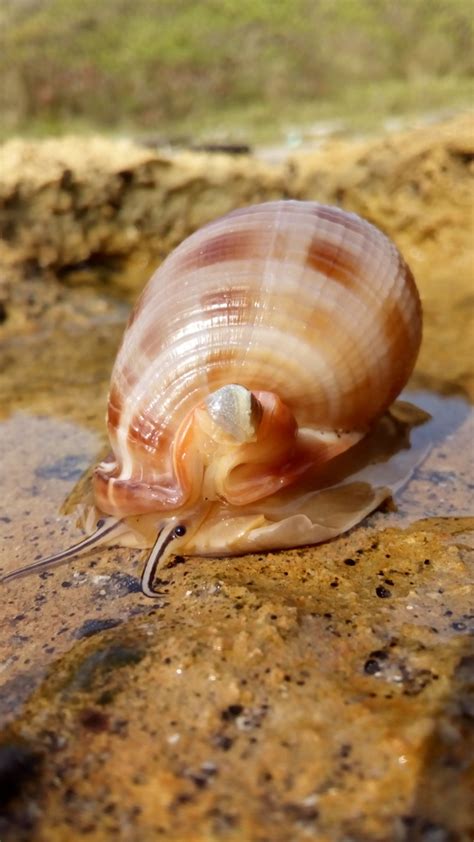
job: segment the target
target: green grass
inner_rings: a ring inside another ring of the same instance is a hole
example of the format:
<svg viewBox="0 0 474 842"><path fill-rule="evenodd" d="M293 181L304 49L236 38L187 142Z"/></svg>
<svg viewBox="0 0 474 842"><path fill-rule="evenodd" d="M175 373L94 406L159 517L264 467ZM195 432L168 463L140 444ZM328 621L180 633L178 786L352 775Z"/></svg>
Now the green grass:
<svg viewBox="0 0 474 842"><path fill-rule="evenodd" d="M471 107L473 103L473 84L470 79L447 78L440 79L420 79L409 84L397 80L354 86L346 89L336 99L293 102L281 102L278 108L270 102L255 102L244 106L228 104L218 109L194 111L185 117L161 121L156 131L144 129L125 116L115 127L102 127L88 117L61 119L36 117L27 121L14 132L30 138L40 138L70 134L89 135L98 131L109 137L128 136L140 141L177 144L224 143L247 143L251 145L279 144L296 145L307 137L314 136L315 128L327 123L334 133L340 135L368 134L398 123L402 126L419 117L442 116ZM12 132L0 126L0 139L4 140L11 136Z"/></svg>
<svg viewBox="0 0 474 842"><path fill-rule="evenodd" d="M341 134L368 133L379 130L381 126L393 120L403 123L420 116L442 115L472 107L474 90L472 80L449 77L441 79L419 79L408 84L399 80L391 80L351 86L332 99L316 98L311 101L293 101L281 102L277 108L273 103L257 102L244 106L232 105L213 111L190 115L186 118L170 121L168 127L168 137L173 138L191 138L195 141L238 141L254 143L291 142L291 137L298 133L302 135L313 130L316 124L333 123L335 132Z"/></svg>
<svg viewBox="0 0 474 842"><path fill-rule="evenodd" d="M341 119L349 131L369 131L391 116L460 108L472 102L473 46L473 9L471 0L335 0L199 0L53 0L3 0L0 9L0 133L3 138L19 133L38 135L95 131L165 138L183 135L196 141L240 139L256 143L284 139L292 128L326 120Z"/></svg>

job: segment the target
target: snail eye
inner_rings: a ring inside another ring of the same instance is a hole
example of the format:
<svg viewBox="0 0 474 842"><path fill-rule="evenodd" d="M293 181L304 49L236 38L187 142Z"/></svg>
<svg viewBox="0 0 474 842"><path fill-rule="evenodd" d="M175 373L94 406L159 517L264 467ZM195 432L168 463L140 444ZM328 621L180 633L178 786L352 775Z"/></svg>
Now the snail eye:
<svg viewBox="0 0 474 842"><path fill-rule="evenodd" d="M177 537L183 537L186 533L186 527L183 525L179 525L175 527L174 531L174 535Z"/></svg>

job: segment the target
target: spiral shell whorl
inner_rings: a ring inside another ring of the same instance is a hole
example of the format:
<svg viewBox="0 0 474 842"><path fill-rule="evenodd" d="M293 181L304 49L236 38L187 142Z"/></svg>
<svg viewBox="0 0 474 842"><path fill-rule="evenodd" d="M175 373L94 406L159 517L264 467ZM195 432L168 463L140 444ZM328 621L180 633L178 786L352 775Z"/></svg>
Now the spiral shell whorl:
<svg viewBox="0 0 474 842"><path fill-rule="evenodd" d="M188 238L166 259L147 285L132 314L113 372L109 398L108 427L116 462L112 475L122 481L141 480L169 485L172 477L171 448L176 431L192 409L215 390L230 383L273 392L290 408L299 426L325 431L365 431L386 409L406 383L415 362L421 338L421 312L418 294L409 270L393 244L380 231L354 214L312 202L277 201L238 210L209 224Z"/></svg>

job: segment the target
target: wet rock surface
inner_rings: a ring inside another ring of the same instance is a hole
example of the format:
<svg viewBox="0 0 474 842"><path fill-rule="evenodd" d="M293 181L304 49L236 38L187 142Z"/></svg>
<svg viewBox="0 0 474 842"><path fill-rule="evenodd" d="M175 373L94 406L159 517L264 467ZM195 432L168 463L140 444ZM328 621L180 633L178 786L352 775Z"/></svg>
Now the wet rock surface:
<svg viewBox="0 0 474 842"><path fill-rule="evenodd" d="M394 234L418 277L425 310L425 339L409 396L437 418L431 451L397 499L346 535L318 547L230 559L176 559L161 573L163 597L154 603L141 595L138 583L144 553L123 549L96 549L53 570L1 586L0 643L0 839L5 840L203 840L387 842L408 840L465 842L474 834L471 800L474 711L472 453L472 361L468 303L472 296L472 246L468 220L468 141L464 117L438 129L366 143L337 144L300 159L233 201L237 204L286 194L289 176L295 194L346 203ZM0 572L6 572L79 539L72 507L79 477L101 455L105 442L103 419L109 374L127 311L127 295L141 273L120 277L122 267L86 267L61 275L57 259L40 271L40 244L57 243L69 256L68 235L56 229L48 198L66 165L89 191L85 206L101 215L111 171L126 166L104 152L91 177L90 152L77 140L77 164L55 144L48 169L45 145L17 144L24 180L5 179L1 195L15 196L7 255L1 379ZM190 183L184 163L169 162L161 169L181 175L184 206L216 215L231 198L226 188L268 164L217 159L214 164L228 179L215 184L216 206L206 193L206 165ZM187 214L162 229L143 231L143 255L164 250L194 225ZM156 154L140 150L126 188L131 187ZM153 181L141 192L159 211L164 199ZM28 238L27 202L37 208L38 230ZM36 265L21 268L21 242ZM124 203L143 209L137 192ZM122 242L121 222L112 237Z"/></svg>

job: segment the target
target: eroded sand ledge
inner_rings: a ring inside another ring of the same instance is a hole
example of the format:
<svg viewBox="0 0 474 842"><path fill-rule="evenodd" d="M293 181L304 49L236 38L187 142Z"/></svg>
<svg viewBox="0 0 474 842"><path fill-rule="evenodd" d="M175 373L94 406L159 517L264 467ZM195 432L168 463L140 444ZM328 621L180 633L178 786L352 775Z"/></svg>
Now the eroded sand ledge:
<svg viewBox="0 0 474 842"><path fill-rule="evenodd" d="M74 137L41 141L12 140L0 147L0 265L33 263L41 267L61 268L99 257L131 256L135 252L163 256L189 233L213 218L241 205L283 197L310 199L342 205L371 219L407 248L430 244L455 250L469 232L470 196L468 177L474 152L474 124L468 114L444 123L378 139L359 141L331 141L316 151L293 154L280 164L271 165L253 157L188 152L168 153L150 151L126 141Z"/></svg>
<svg viewBox="0 0 474 842"><path fill-rule="evenodd" d="M361 214L378 225L395 240L413 270L421 292L427 319L421 360L427 376L455 380L472 393L474 388L467 360L473 354L468 303L472 294L472 185L474 146L474 119L467 113L446 122L380 138L360 141L330 141L313 152L296 153L274 166L254 157L180 152L175 154L150 151L126 141L112 141L99 138L68 138L37 142L12 139L0 148L0 298L9 312L13 331L21 331L32 309L34 321L39 307L48 307L50 320L54 318L54 305L64 288L56 283L59 274L71 284L83 282L85 266L93 266L89 281L96 284L100 267L114 265L107 282L133 298L162 258L187 235L216 216L242 205L283 197L310 199L337 204ZM455 296L458 312L455 329L450 314ZM434 344L447 350L442 359L433 350ZM459 345L456 356L449 352L454 341Z"/></svg>

